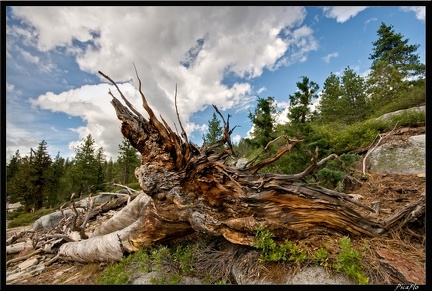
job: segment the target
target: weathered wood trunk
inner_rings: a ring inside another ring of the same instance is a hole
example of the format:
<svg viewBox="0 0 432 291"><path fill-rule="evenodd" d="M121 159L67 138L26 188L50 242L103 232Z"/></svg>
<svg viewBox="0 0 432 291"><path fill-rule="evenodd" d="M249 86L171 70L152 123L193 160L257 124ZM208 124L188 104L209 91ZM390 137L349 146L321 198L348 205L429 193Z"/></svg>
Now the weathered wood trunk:
<svg viewBox="0 0 432 291"><path fill-rule="evenodd" d="M162 117L158 119L153 112L141 90L141 81L137 74L143 106L149 117L145 118L132 106L113 80L103 73L98 72L115 86L126 106L109 91L117 116L121 123L121 132L142 155L141 166L134 171L143 192L114 217L91 235L90 239L62 244L58 254L65 259L81 261L103 261L118 260L127 252L135 252L137 248L180 237L195 232L201 232L215 236L222 236L233 244L249 245L253 244L257 228L267 229L273 234L275 239L301 239L314 234L327 234L338 233L354 236L378 236L412 218L424 215L425 207L424 197L411 207L393 216L387 221L378 222L362 215L355 208L362 207L371 211L374 210L355 201L345 194L322 188L311 188L300 180L325 161L317 161L318 148L310 165L303 173L292 175L260 174L258 170L281 157L300 141L285 137L285 144L274 157L243 168L237 168L228 164L226 159L234 157L230 140L229 117L227 121L220 115L225 125L223 137L220 141L209 147L199 147L189 141L179 119L180 134L173 131ZM224 151L215 151L222 146Z"/></svg>

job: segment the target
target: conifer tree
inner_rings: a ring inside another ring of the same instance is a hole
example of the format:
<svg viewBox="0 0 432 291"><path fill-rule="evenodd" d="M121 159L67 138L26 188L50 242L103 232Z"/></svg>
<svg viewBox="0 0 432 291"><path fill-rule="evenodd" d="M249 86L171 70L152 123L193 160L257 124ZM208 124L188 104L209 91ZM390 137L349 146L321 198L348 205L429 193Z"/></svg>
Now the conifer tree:
<svg viewBox="0 0 432 291"><path fill-rule="evenodd" d="M35 151L32 149L33 156L31 155L30 163L33 171L33 175L30 178L35 188L33 193L34 197L34 207L36 211L42 208L45 199L44 195L44 191L49 181L49 173L52 162L51 158L47 151L47 144L45 140L42 140L39 144L37 150Z"/></svg>
<svg viewBox="0 0 432 291"><path fill-rule="evenodd" d="M217 118L216 113L213 113L213 115L212 119L208 121L208 132L204 135L203 136L203 141L205 145L209 146L215 143L222 137L222 127L219 119Z"/></svg>
<svg viewBox="0 0 432 291"><path fill-rule="evenodd" d="M50 171L48 175L48 184L46 188L46 194L47 204L50 208L62 201L62 193L64 192L64 188L63 177L65 173L65 159L60 156L60 152L58 152L50 168Z"/></svg>
<svg viewBox="0 0 432 291"><path fill-rule="evenodd" d="M356 122L365 120L368 115L367 99L366 94L366 87L364 79L356 73L350 67L346 67L344 71L342 78L343 89L343 93L341 111L341 116L343 121L347 124L351 124Z"/></svg>
<svg viewBox="0 0 432 291"><path fill-rule="evenodd" d="M75 148L76 153L73 166L70 169L70 176L72 184L72 191L76 193L78 197L86 196L91 188L97 183L98 167L99 162L96 158L96 154L95 141L91 135L92 134L88 134L86 138L82 140L81 145Z"/></svg>
<svg viewBox="0 0 432 291"><path fill-rule="evenodd" d="M320 114L321 121L325 123L334 122L338 122L344 124L351 124L355 122L364 120L368 115L368 107L366 93L366 87L365 80L355 72L349 66L344 69L343 75L339 77L333 73L325 80L322 94L318 107Z"/></svg>
<svg viewBox="0 0 432 291"><path fill-rule="evenodd" d="M419 55L414 53L420 46L417 44L408 45L409 39L403 39L403 36L399 33L394 32L392 24L388 26L382 22L379 29L377 30L378 38L373 44L373 52L369 57L373 62L371 68L372 70L376 70L379 63L381 61L394 68L401 73L402 78L418 76L423 76L425 73L425 65L420 62Z"/></svg>
<svg viewBox="0 0 432 291"><path fill-rule="evenodd" d="M19 172L15 175L11 183L14 187L13 188L16 199L15 201L19 201L23 206L25 212L29 212L34 209L35 201L35 196L34 194L36 189L34 183L34 169L32 166L32 152L30 152L30 156L25 156L21 158L20 167Z"/></svg>
<svg viewBox="0 0 432 291"><path fill-rule="evenodd" d="M310 81L308 77L302 75L302 81L296 83L297 85L298 91L293 94L289 96L290 102L290 110L288 114L288 118L294 123L304 123L310 118L311 112L309 105L312 105L312 100L317 98L317 92L319 88L318 84L312 81Z"/></svg>
<svg viewBox="0 0 432 291"><path fill-rule="evenodd" d="M6 198L9 202L14 203L18 202L19 193L18 186L19 181L18 176L22 167L22 161L19 150L17 150L10 160L6 167Z"/></svg>
<svg viewBox="0 0 432 291"><path fill-rule="evenodd" d="M332 72L329 77L325 80L321 97L320 101L317 107L319 111L320 116L320 120L324 123L335 122L339 120L341 113L343 109L340 103L343 93L342 86L339 77Z"/></svg>
<svg viewBox="0 0 432 291"><path fill-rule="evenodd" d="M114 163L112 157L107 161L106 160L104 164L105 172L105 178L108 183L115 183L115 176Z"/></svg>
<svg viewBox="0 0 432 291"><path fill-rule="evenodd" d="M419 48L419 44L408 45L409 39L403 39L403 36L399 33L394 32L392 25L388 26L382 22L380 28L377 30L378 38L373 44L373 52L369 58L373 61L371 67L371 71L368 78L368 93L371 97L371 106L375 108L379 108L388 104L399 97L403 97L411 82L413 82L424 77L425 73L425 65L420 62L419 55L414 52Z"/></svg>
<svg viewBox="0 0 432 291"><path fill-rule="evenodd" d="M119 155L117 161L119 171L119 175L121 183L125 185L132 182L136 180L134 173L136 167L140 166L140 159L138 155L138 151L130 144L129 140L123 137L122 143L119 147Z"/></svg>
<svg viewBox="0 0 432 291"><path fill-rule="evenodd" d="M105 191L106 187L105 178L105 172L104 165L106 161L106 157L104 153L103 147L99 147L96 151L95 162L96 172L95 183L94 183L92 188L92 192L103 191Z"/></svg>
<svg viewBox="0 0 432 291"><path fill-rule="evenodd" d="M254 112L255 113L249 112L249 117L254 126L252 135L254 139L253 142L260 146L266 146L268 142L272 140L273 127L274 123L274 115L276 111L275 106L275 102L274 97L270 97L264 98L258 97L258 102Z"/></svg>

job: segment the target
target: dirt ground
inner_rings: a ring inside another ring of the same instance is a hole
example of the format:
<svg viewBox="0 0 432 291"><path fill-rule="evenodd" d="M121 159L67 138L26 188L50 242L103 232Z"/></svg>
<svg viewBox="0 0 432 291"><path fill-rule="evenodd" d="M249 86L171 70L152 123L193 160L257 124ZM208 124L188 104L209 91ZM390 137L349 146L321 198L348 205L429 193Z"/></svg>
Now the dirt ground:
<svg viewBox="0 0 432 291"><path fill-rule="evenodd" d="M363 256L371 265L369 276L373 284L397 284L395 277L401 276L410 282L414 282L418 285L426 284L426 258L425 221L421 223L417 222L401 230L392 232L384 237L361 239L354 243L361 245L368 245L369 249L364 251ZM417 201L422 195L426 195L426 180L425 175L404 175L373 173L367 172L367 179L353 179L346 187L346 193L361 195L359 202L365 205L372 205L375 201L380 201L380 211L378 215L369 212L363 209L355 209L364 215L380 221L389 217L410 203ZM23 280L16 284L34 285L47 284L88 285L94 284L94 280L107 266L106 264L96 263L85 264L57 261L51 265L46 267L42 273ZM411 129L402 129L392 138L404 139L413 133ZM31 227L7 228L6 239L17 233ZM7 256L7 261L27 254L29 251ZM363 163L359 163L356 171L361 173ZM418 134L418 129L413 130Z"/></svg>

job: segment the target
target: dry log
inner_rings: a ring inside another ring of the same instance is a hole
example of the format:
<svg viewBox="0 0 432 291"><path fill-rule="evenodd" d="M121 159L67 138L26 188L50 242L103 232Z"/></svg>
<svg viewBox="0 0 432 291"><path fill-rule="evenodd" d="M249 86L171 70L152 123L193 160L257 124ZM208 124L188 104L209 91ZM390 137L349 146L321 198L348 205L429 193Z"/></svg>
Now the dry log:
<svg viewBox="0 0 432 291"><path fill-rule="evenodd" d="M18 253L27 249L32 249L32 244L31 240L27 240L27 241L17 243L9 245L6 246L6 254L13 254Z"/></svg>
<svg viewBox="0 0 432 291"><path fill-rule="evenodd" d="M292 175L260 174L259 170L290 152L291 148L302 141L285 137L285 144L274 157L255 163L250 163L241 169L229 166L228 159L236 156L231 145L229 123L222 117L224 124L224 133L221 139L211 146L199 147L189 141L179 119L181 134L174 132L162 117L158 119L150 107L141 89L141 80L136 72L143 106L149 117L145 118L129 102L112 79L103 73L99 72L116 88L126 106L121 103L110 90L112 104L121 123L121 132L141 154L141 166L135 170L135 174L143 191L130 203L86 239L75 242L67 242L59 248L59 256L64 259L84 262L99 261L118 261L126 253L134 252L141 247L178 238L194 232L201 232L215 236L222 236L231 243L243 245L253 245L257 228L264 228L271 232L276 240L281 239L299 240L313 234L331 234L338 233L351 236L377 236L385 234L391 227L400 226L422 214L425 204L424 199L400 212L395 216L382 223L360 214L354 207L361 207L375 211L353 199L347 194L307 185L301 179L325 161L317 161L318 147L310 165L303 173ZM222 146L225 150L215 151ZM215 106L216 113L221 115Z"/></svg>

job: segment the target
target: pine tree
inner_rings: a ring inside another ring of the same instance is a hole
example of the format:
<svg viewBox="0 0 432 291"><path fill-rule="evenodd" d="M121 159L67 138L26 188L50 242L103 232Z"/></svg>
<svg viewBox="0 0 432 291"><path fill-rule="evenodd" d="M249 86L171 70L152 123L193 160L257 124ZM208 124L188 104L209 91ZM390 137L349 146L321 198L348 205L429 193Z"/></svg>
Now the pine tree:
<svg viewBox="0 0 432 291"><path fill-rule="evenodd" d="M32 150L30 156L25 156L21 159L21 163L19 172L15 175L11 184L15 186L14 191L16 194L17 201L21 202L24 208L24 212L29 212L34 209L35 201L35 196L34 194L36 190L35 186L33 182L35 178L34 173L34 169L32 165Z"/></svg>
<svg viewBox="0 0 432 291"><path fill-rule="evenodd" d="M203 136L203 141L205 145L210 146L212 145L222 138L222 136L223 130L219 119L217 118L216 113L213 113L213 115L212 119L208 121L208 132L204 135Z"/></svg>
<svg viewBox="0 0 432 291"><path fill-rule="evenodd" d="M18 151L16 153L12 158L7 169L7 189L6 191L10 201L23 203L24 211L29 212L32 210L38 210L42 208L47 198L46 195L46 189L49 184L51 167L52 161L50 156L47 151L47 144L45 140L42 140L38 145L37 150L30 148L30 155L21 158Z"/></svg>
<svg viewBox="0 0 432 291"><path fill-rule="evenodd" d="M425 72L425 65L420 63L419 55L414 53L419 48L419 44L408 45L409 39L403 40L403 36L399 33L395 33L392 25L387 26L385 23L381 23L381 27L377 30L378 38L373 44L373 52L368 59L374 60L371 67L372 70L376 70L379 62L382 61L400 72L403 78L418 76L424 76Z"/></svg>
<svg viewBox="0 0 432 291"><path fill-rule="evenodd" d="M254 126L253 133L254 142L259 146L266 146L268 142L272 140L273 127L274 123L274 115L276 111L275 106L275 102L274 97L262 98L258 97L258 102L254 112L255 113L249 112L249 117Z"/></svg>
<svg viewBox="0 0 432 291"><path fill-rule="evenodd" d="M371 97L371 106L375 108L380 108L390 103L394 100L405 95L409 85L419 79L423 78L425 74L425 65L419 62L419 55L414 52L419 48L419 44L408 45L408 39L403 40L403 36L399 33L395 33L392 25L388 26L381 22L381 27L377 30L378 38L373 44L373 52L369 57L373 62L371 66L371 71L368 78L368 93Z"/></svg>
<svg viewBox="0 0 432 291"><path fill-rule="evenodd" d="M45 140L41 140L36 151L31 150L34 154L31 160L31 165L33 169L34 174L31 178L34 186L35 186L35 192L33 193L35 202L34 207L36 211L42 208L45 199L44 194L44 190L48 183L49 173L52 162L51 158L47 151L47 144Z"/></svg>
<svg viewBox="0 0 432 291"><path fill-rule="evenodd" d="M19 195L18 184L18 176L20 171L22 167L22 162L19 150L17 150L13 156L11 158L6 168L6 198L9 202L14 203L18 202Z"/></svg>
<svg viewBox="0 0 432 291"><path fill-rule="evenodd" d="M122 143L119 147L119 155L117 161L118 166L119 170L120 180L122 184L126 185L136 180L134 173L136 167L140 166L140 159L138 155L138 151L130 144L129 140L123 137Z"/></svg>
<svg viewBox="0 0 432 291"><path fill-rule="evenodd" d="M86 138L82 140L81 145L75 148L76 153L74 163L70 170L70 176L72 184L72 191L81 197L88 194L88 191L97 183L98 167L98 162L96 158L96 153L95 142L90 133Z"/></svg>
<svg viewBox="0 0 432 291"><path fill-rule="evenodd" d="M65 173L65 159L60 156L60 152L58 152L50 168L50 171L48 175L48 184L46 188L47 204L49 207L53 207L63 200L61 194L64 190L63 177Z"/></svg>
<svg viewBox="0 0 432 291"><path fill-rule="evenodd" d="M92 192L103 191L107 190L106 189L105 176L105 172L104 165L106 161L106 155L105 157L104 151L102 147L99 147L96 152L95 163L96 171L96 175L94 184L92 188Z"/></svg>
<svg viewBox="0 0 432 291"><path fill-rule="evenodd" d="M108 160L110 161L105 161L104 165L105 171L105 176L106 181L110 184L115 183L115 174L114 163L112 157Z"/></svg>
<svg viewBox="0 0 432 291"><path fill-rule="evenodd" d="M338 76L333 73L331 73L329 77L325 80L322 93L321 98L317 107L320 113L320 120L324 123L336 122L339 121L340 115L343 110L340 100L342 99L343 93L342 85Z"/></svg>
<svg viewBox="0 0 432 291"><path fill-rule="evenodd" d="M310 118L311 112L309 105L312 105L312 100L317 98L317 92L319 88L318 84L312 81L310 81L308 77L302 75L302 81L297 83L298 91L289 96L290 102L290 110L288 114L288 118L294 123L304 123Z"/></svg>
<svg viewBox="0 0 432 291"><path fill-rule="evenodd" d="M356 73L348 66L344 71L342 78L343 89L342 106L343 110L342 111L343 121L347 124L352 124L352 123L365 120L368 115L367 99L366 94L366 87L364 79Z"/></svg>
<svg viewBox="0 0 432 291"><path fill-rule="evenodd" d="M74 182L75 180L74 176L75 160L76 159L67 157L64 163L64 174L61 180L63 191L59 193L61 197L59 199L62 201L68 201L70 198L71 193L75 192L74 188L75 184Z"/></svg>
<svg viewBox="0 0 432 291"><path fill-rule="evenodd" d="M343 76L339 77L332 73L325 81L323 90L318 107L320 114L321 121L326 123L333 122L338 122L344 124L351 124L355 122L364 120L368 115L368 109L366 93L366 85L364 79L356 73L348 66L344 70Z"/></svg>

